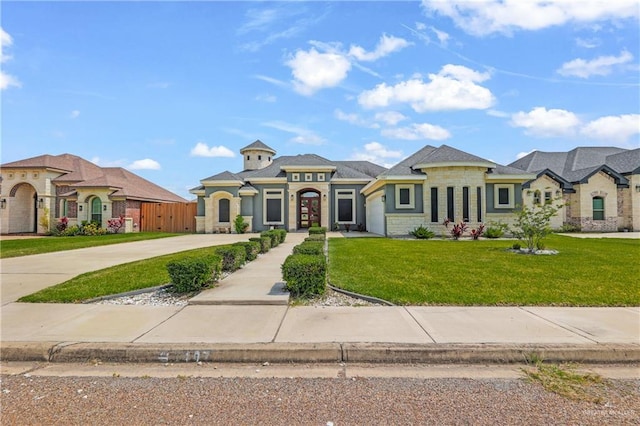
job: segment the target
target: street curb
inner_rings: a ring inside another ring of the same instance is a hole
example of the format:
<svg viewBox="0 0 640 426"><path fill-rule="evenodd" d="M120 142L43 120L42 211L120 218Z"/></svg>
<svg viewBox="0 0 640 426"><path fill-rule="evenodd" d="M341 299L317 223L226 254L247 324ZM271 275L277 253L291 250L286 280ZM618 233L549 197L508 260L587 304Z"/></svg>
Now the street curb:
<svg viewBox="0 0 640 426"><path fill-rule="evenodd" d="M242 363L262 362L281 363L315 363L348 362L371 363L453 363L477 363L498 364L532 362L538 360L557 363L567 362L586 363L640 363L640 344L597 344L581 345L559 344L416 344L374 343L253 343L247 344L219 343L149 344L143 343L3 342L0 351L0 361L89 362L93 361L139 363L235 362Z"/></svg>

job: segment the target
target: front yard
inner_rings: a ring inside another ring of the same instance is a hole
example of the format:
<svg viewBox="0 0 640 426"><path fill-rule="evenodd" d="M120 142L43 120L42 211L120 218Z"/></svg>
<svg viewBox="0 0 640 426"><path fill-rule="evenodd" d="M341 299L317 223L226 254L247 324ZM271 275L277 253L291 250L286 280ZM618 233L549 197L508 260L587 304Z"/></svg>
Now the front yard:
<svg viewBox="0 0 640 426"><path fill-rule="evenodd" d="M329 280L332 285L347 290L380 298L402 305L536 305L559 306L640 306L640 242L632 239L580 239L556 235L552 235L545 240L546 247L560 251L558 255L526 255L507 252L513 241L497 240L463 241L439 240L400 240L380 238L329 239Z"/></svg>

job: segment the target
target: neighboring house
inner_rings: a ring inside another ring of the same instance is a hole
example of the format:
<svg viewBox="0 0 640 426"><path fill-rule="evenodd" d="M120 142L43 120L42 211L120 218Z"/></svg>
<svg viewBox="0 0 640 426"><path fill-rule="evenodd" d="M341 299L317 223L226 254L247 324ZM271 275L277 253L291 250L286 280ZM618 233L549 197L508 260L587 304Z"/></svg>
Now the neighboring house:
<svg viewBox="0 0 640 426"><path fill-rule="evenodd" d="M540 202L562 195L567 205L554 220L553 225L559 228L563 223L574 225L584 231L612 232L622 229L640 231L640 149L629 150L615 147L579 147L567 152L547 152L535 151L509 165L535 174L536 178L525 185L525 198L529 203Z"/></svg>
<svg viewBox="0 0 640 426"><path fill-rule="evenodd" d="M126 218L125 232L139 231L141 205L146 202L161 203L187 202L186 200L122 168L116 167L101 167L80 157L68 154L60 155L45 155L3 164L1 166L0 213L0 230L3 234L12 233L43 233L49 231L42 226L43 218L48 211L50 228L54 226L61 217L69 217L69 225L78 224L84 221L95 221L105 228L109 219L122 216Z"/></svg>

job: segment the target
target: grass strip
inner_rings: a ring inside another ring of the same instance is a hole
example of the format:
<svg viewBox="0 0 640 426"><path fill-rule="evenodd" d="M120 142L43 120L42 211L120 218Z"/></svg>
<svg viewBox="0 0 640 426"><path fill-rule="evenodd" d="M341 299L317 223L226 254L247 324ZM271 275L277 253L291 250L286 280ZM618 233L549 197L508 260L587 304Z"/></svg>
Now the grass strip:
<svg viewBox="0 0 640 426"><path fill-rule="evenodd" d="M77 303L94 298L162 285L171 282L165 265L171 261L198 257L209 254L214 254L216 249L223 246L216 246L185 251L123 264L96 271L85 273L65 282L23 297L17 301L21 302L44 303Z"/></svg>
<svg viewBox="0 0 640 426"><path fill-rule="evenodd" d="M547 247L559 251L558 255L524 255L507 251L514 241L497 240L464 241L440 240L404 240L381 238L329 239L329 280L332 285L347 290L376 297L403 305L517 305L574 306L640 306L640 243L631 239L582 239L553 235L545 240Z"/></svg>
<svg viewBox="0 0 640 426"><path fill-rule="evenodd" d="M569 364L565 365L547 364L537 361L534 367L524 368L523 371L529 381L533 383L539 383L546 390L575 401L587 401L595 403L601 403L606 392L607 383L600 375L592 373L581 373L576 370L576 366Z"/></svg>
<svg viewBox="0 0 640 426"><path fill-rule="evenodd" d="M98 236L45 237L39 238L30 238L6 240L0 240L0 258L6 258L23 256L91 247L154 239L177 236L184 234L153 232L142 232L138 233L109 234Z"/></svg>

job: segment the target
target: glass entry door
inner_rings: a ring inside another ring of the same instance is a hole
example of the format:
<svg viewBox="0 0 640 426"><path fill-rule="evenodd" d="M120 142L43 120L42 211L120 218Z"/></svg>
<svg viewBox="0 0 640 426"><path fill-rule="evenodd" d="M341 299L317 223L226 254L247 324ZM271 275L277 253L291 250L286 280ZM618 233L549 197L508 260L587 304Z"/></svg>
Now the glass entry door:
<svg viewBox="0 0 640 426"><path fill-rule="evenodd" d="M298 219L298 228L308 228L312 226L320 226L321 221L320 212L321 212L320 205L320 193L309 191L300 194L299 198Z"/></svg>

